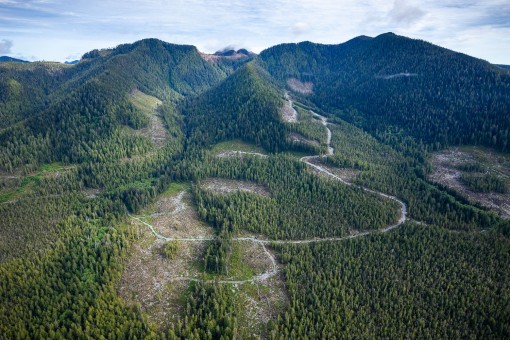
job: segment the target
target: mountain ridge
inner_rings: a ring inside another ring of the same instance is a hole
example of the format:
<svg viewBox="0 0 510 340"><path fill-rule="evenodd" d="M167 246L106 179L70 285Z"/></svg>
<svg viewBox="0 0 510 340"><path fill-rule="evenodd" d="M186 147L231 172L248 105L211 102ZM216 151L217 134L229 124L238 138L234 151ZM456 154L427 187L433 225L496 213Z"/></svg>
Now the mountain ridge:
<svg viewBox="0 0 510 340"><path fill-rule="evenodd" d="M0 56L0 62L16 62L25 63L29 63L29 61L24 60L11 57L7 56Z"/></svg>
<svg viewBox="0 0 510 340"><path fill-rule="evenodd" d="M509 145L507 131L510 122L506 113L510 108L508 88L510 81L508 74L490 63L422 41L386 33L370 39L356 38L340 45L326 45L307 43L278 45L262 52L258 60L281 85L285 86L288 79L293 78L313 84L314 92L306 98L327 112L336 112L341 117L376 134L384 134L388 127L401 129L421 142L439 147L451 144L469 143L490 145L505 150ZM490 126L497 126L497 131L491 130ZM482 136L480 130L488 135ZM467 133L461 136L458 132ZM453 91L453 86L459 90Z"/></svg>
<svg viewBox="0 0 510 340"><path fill-rule="evenodd" d="M45 62L0 64L0 318L0 338L166 338L170 339L249 338L510 338L510 315L510 222L493 211L493 202L505 210L510 199L509 113L510 73L482 61L418 40L386 34L373 38L361 36L335 46L308 42L276 45L255 56L243 51L224 56L203 54L195 46L170 44L157 39L146 39L114 48L88 51L76 65ZM457 180L492 204L482 206L451 184ZM452 181L436 182L432 173Z"/></svg>
<svg viewBox="0 0 510 340"><path fill-rule="evenodd" d="M277 45L263 51L257 56L246 56L241 59L217 56L215 60L206 58L195 46L171 44L157 39L144 39L131 44L123 44L109 50L95 50L85 53L80 63L72 66L57 64L34 63L0 67L0 74L4 75L0 84L0 103L4 117L0 141L12 140L10 125L37 116L43 117L22 133L46 135L64 136L45 123L53 120L53 107L65 108L60 103L87 84L89 89L99 86L108 95L103 98L108 102L124 102L127 95L135 89L174 105L186 98L198 95L219 84L252 60L257 69L262 70L282 89L287 88L297 97L323 111L348 121L387 141L410 137L418 144L423 143L433 149L451 145L470 143L491 146L504 150L510 146L510 119L506 113L510 110L509 90L510 78L507 72L487 62L445 49L423 41L386 33L374 38L359 36L341 44L329 45L306 42ZM143 121L134 109L122 109L125 122L134 122L136 127ZM309 94L295 92L288 82L293 79L297 85L304 84ZM5 149L3 167L10 163L16 152ZM262 87L270 88L270 81ZM131 107L127 101L122 107ZM74 112L79 117L79 108ZM27 135L20 140L29 140Z"/></svg>

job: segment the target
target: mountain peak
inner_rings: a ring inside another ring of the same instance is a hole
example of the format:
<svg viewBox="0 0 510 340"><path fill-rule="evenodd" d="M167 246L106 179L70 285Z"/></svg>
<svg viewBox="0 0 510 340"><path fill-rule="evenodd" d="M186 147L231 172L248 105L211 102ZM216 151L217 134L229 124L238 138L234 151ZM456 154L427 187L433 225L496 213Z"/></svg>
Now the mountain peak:
<svg viewBox="0 0 510 340"><path fill-rule="evenodd" d="M376 38L389 37L399 37L398 35L392 32L385 32L387 33L383 33L377 36Z"/></svg>
<svg viewBox="0 0 510 340"><path fill-rule="evenodd" d="M250 57L252 57L256 55L255 53L251 52L244 48L243 48L236 51L235 49L223 49L215 52L214 54L215 56L226 57L232 57L237 58L245 56Z"/></svg>
<svg viewBox="0 0 510 340"><path fill-rule="evenodd" d="M0 56L0 62L15 62L28 63L28 61L15 58L7 56Z"/></svg>
<svg viewBox="0 0 510 340"><path fill-rule="evenodd" d="M388 33L384 33L377 36L372 40L377 41L401 41L418 42L422 42L422 40L418 39L414 39L399 35L392 32L386 32Z"/></svg>
<svg viewBox="0 0 510 340"><path fill-rule="evenodd" d="M358 36L348 41L356 41L354 40L361 41L365 41L373 39L372 37L364 35L359 35L361 36Z"/></svg>

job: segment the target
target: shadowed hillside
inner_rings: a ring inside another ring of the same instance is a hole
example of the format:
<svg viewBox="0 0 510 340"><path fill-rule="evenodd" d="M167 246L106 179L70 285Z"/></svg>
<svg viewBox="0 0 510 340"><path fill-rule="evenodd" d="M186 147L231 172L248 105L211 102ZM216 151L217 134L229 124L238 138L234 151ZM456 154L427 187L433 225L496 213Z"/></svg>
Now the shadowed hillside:
<svg viewBox="0 0 510 340"><path fill-rule="evenodd" d="M327 112L331 112L388 140L403 133L436 148L452 144L471 143L489 145L505 151L509 147L510 111L510 74L484 61L439 47L423 41L411 39L388 33L372 38L362 36L339 45L321 45L308 42L280 45L267 49L260 54L260 62L283 86L292 78L313 84L313 92L307 98Z"/></svg>

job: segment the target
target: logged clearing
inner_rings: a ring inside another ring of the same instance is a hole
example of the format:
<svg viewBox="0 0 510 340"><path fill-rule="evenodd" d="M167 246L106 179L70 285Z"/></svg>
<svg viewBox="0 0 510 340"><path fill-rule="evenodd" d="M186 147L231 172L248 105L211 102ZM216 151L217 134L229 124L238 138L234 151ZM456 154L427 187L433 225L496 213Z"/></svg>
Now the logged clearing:
<svg viewBox="0 0 510 340"><path fill-rule="evenodd" d="M177 238L190 238L206 236L213 237L213 230L206 223L201 221L191 199L191 193L184 190L175 195L171 196L165 195L156 202L147 212L144 219L149 223L154 226L158 233L166 237Z"/></svg>
<svg viewBox="0 0 510 340"><path fill-rule="evenodd" d="M42 178L49 178L56 179L75 168L75 166L65 166L60 163L57 162L53 163L43 164L28 174L23 174L20 170L12 174L0 173L0 203L14 203L25 194L34 192L34 191L39 185Z"/></svg>
<svg viewBox="0 0 510 340"><path fill-rule="evenodd" d="M200 52L200 56L207 62L216 63L222 60L223 59L232 60L236 60L249 58L248 56L242 53L237 53L237 52L232 55L228 56L223 56L212 54L208 54Z"/></svg>
<svg viewBox="0 0 510 340"><path fill-rule="evenodd" d="M270 320L276 322L278 317L283 315L289 304L289 299L284 277L282 273L280 273L268 279L262 283L258 282L241 285L235 285L233 289L236 290L237 296L236 303L239 303L241 314L238 316L241 327L248 330L254 338L268 338L267 325Z"/></svg>
<svg viewBox="0 0 510 340"><path fill-rule="evenodd" d="M251 269L256 275L272 270L271 262L265 254L261 245L255 242L247 241L238 241L235 246L239 247L239 262Z"/></svg>
<svg viewBox="0 0 510 340"><path fill-rule="evenodd" d="M255 193L256 194L267 197L271 197L271 193L268 188L260 184L254 182L234 180L229 179L217 178L208 178L201 184L207 189L221 194L225 194L242 191L243 192Z"/></svg>
<svg viewBox="0 0 510 340"><path fill-rule="evenodd" d="M230 140L228 141L224 141L217 144L213 146L211 150L213 154L219 157L228 157L236 155L248 154L252 154L265 155L267 154L264 149L253 144L248 143L241 140Z"/></svg>
<svg viewBox="0 0 510 340"><path fill-rule="evenodd" d="M156 111L151 115L149 116L150 120L148 129L150 137L156 148L160 148L165 145L169 138L168 132L164 124L163 119Z"/></svg>
<svg viewBox="0 0 510 340"><path fill-rule="evenodd" d="M446 149L435 153L431 156L430 161L433 167L433 170L428 177L431 181L444 185L454 190L466 198L471 202L476 203L495 211L503 217L510 218L510 194L493 191L483 192L476 192L470 188L461 180L462 176L470 175L481 176L493 176L501 179L507 183L510 182L510 155L499 153L489 149L480 147L461 147L459 148Z"/></svg>
<svg viewBox="0 0 510 340"><path fill-rule="evenodd" d="M136 231L138 238L132 247L130 256L126 261L123 272L117 286L118 294L129 304L139 304L143 312L147 314L149 321L161 328L167 327L170 322L175 322L184 311L189 280L178 280L184 277L201 277L203 265L203 255L208 243L204 242L184 242L174 241L178 249L175 255L169 258L164 254L165 241L157 238L144 224L132 220L132 226ZM176 188L172 188L150 207L146 210L144 218L150 221L159 234L169 237L187 237L212 236L214 230L198 219L198 215L191 201L189 192L181 190L176 193L176 189L187 189L182 184Z"/></svg>
<svg viewBox="0 0 510 340"><path fill-rule="evenodd" d="M314 140L310 140L308 139L302 135L297 133L290 133L287 138L288 138L289 142L296 143L300 143L307 144L315 146L320 146L320 143Z"/></svg>
<svg viewBox="0 0 510 340"><path fill-rule="evenodd" d="M155 97L146 94L138 90L133 90L130 96L130 99L133 105L149 118L149 122L148 126L142 129L138 130L140 134L151 140L157 149L163 147L169 138L169 135L162 118L158 110L158 106L162 104L161 100Z"/></svg>
<svg viewBox="0 0 510 340"><path fill-rule="evenodd" d="M234 151L223 151L225 152L218 153L216 156L219 158L228 158L233 157L242 158L245 156L250 156L267 157L267 155L265 154L260 153L256 152Z"/></svg>
<svg viewBox="0 0 510 340"><path fill-rule="evenodd" d="M82 189L82 192L87 198L92 199L96 198L103 192L99 189L95 188L84 188L86 189Z"/></svg>
<svg viewBox="0 0 510 340"><path fill-rule="evenodd" d="M177 254L171 259L165 257L163 250L165 242L161 240L157 240L151 232L144 226L133 222L133 228L138 228L139 238L131 248L131 255L125 264L125 268L118 283L117 290L120 297L129 304L140 305L142 311L147 314L149 321L164 329L172 322L176 322L178 317L184 312L186 291L190 282L175 280L177 277L200 276L200 262L203 257L203 253L207 245L206 243L190 243L180 242Z"/></svg>
<svg viewBox="0 0 510 340"><path fill-rule="evenodd" d="M151 114L154 109L158 106L162 104L162 101L155 97L146 94L136 89L131 92L130 101L131 99L132 104L140 110L147 114Z"/></svg>
<svg viewBox="0 0 510 340"><path fill-rule="evenodd" d="M299 80L295 78L290 78L287 80L287 84L292 90L302 94L311 94L313 91L313 83L311 82L302 82Z"/></svg>
<svg viewBox="0 0 510 340"><path fill-rule="evenodd" d="M4 191L7 192L14 190L20 186L23 179L21 177L15 176L0 176L0 193Z"/></svg>
<svg viewBox="0 0 510 340"><path fill-rule="evenodd" d="M238 321L255 336L267 337L267 323L271 320L276 321L278 315L282 315L289 301L283 275L279 272L274 257L264 244L252 240L236 239L232 244L231 265L228 275L212 276L203 272L204 254L209 244L207 240L200 240L214 237L212 229L198 219L197 213L192 203L188 184L175 184L156 202L145 211L143 215L132 220L132 226L138 236L117 286L118 295L129 304L138 305L147 316L149 321L163 330L184 314L190 282L204 278L231 284L232 290L236 292L236 303L242 312ZM267 189L255 183L217 179L210 179L205 182L223 191L242 188L264 195L271 195ZM188 239L188 241L168 241L178 245L178 250L171 259L165 256L164 249L166 243L163 237ZM150 221L154 231L140 220ZM268 278L259 281L254 279L263 276ZM274 271L277 275L266 275ZM196 237L196 241L189 240Z"/></svg>
<svg viewBox="0 0 510 340"><path fill-rule="evenodd" d="M156 235L146 224L137 222L137 218L132 220L132 227L137 235L137 240L132 247L131 255L125 264L125 268L117 286L118 295L129 304L138 305L147 316L149 321L163 330L184 314L189 283L201 279L204 275L203 269L204 253L210 242L199 240L212 237L212 230L196 219L196 212L187 197L188 192L182 190L178 193L167 194L151 206L143 218L162 223L163 219L169 224L182 225L173 233L169 233L170 228L165 228L161 224L153 226L157 233L173 238L186 237L188 241L170 241L177 245L178 251L170 259L165 255L164 248L167 242ZM231 265L228 276L221 275L218 282L230 283L237 294L236 302L243 314L239 316L240 323L254 335L267 336L267 322L271 320L276 321L277 316L282 314L288 304L288 299L283 276L278 271L260 282L251 279L273 272L276 267L274 257L262 243L242 239L233 241ZM192 228L184 229L183 221ZM189 242L190 238L198 238L193 242Z"/></svg>
<svg viewBox="0 0 510 340"><path fill-rule="evenodd" d="M289 93L285 93L285 97L286 101L283 107L282 112L282 120L285 122L290 123L294 123L298 121L298 114L296 110L294 109L292 100L291 100L289 95L287 94Z"/></svg>

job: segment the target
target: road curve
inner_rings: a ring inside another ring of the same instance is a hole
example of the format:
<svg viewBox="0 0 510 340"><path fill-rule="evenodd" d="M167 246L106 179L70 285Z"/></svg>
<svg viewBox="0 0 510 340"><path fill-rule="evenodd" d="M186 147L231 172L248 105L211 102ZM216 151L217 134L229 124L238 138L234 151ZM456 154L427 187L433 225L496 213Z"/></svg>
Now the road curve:
<svg viewBox="0 0 510 340"><path fill-rule="evenodd" d="M261 239L254 237L236 237L231 240L236 241L248 241L256 243L262 247L264 252L271 262L271 269L250 279L242 280L205 280L194 277L176 277L169 280L171 281L193 281L197 282L201 281L225 284L241 284L259 282L264 281L278 274L279 270L274 256L268 250L266 245L275 244L307 244L321 242L334 242L366 236L375 233L384 233L396 228L403 224L407 219L407 207L405 203L396 197L348 182L319 165L312 163L311 160L318 159L325 156L305 156L299 160L318 171L346 185L356 187L368 192L397 202L401 207L401 212L399 220L396 223L379 230L367 231L343 237L319 238L306 239L302 240L275 240ZM158 233L152 225L135 216L129 215L132 219L137 221L150 228L153 234L159 239L166 241L197 242L212 241L216 238L210 237L182 238L176 238L166 237ZM332 134L328 127L331 123L327 122L327 118L312 111L309 112L320 119L327 131L327 139L328 155L334 155L334 149L330 146ZM233 154L246 154L266 157L268 156L259 153L238 151ZM292 101L287 97L287 98L292 108Z"/></svg>

